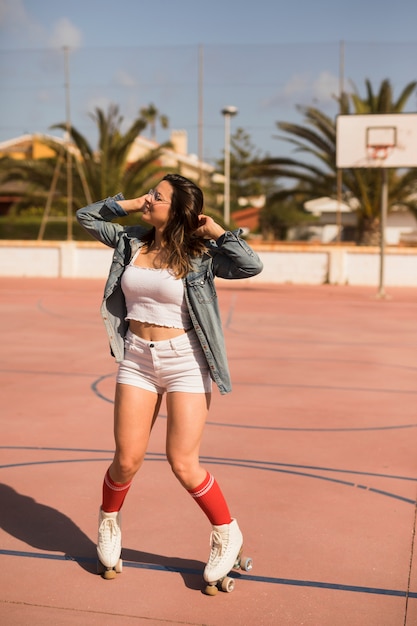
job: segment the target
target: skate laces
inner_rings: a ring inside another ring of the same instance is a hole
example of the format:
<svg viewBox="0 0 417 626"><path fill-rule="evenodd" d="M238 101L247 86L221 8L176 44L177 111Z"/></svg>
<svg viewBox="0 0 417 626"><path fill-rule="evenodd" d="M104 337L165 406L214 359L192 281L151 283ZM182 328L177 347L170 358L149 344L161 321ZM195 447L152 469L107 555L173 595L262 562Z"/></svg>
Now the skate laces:
<svg viewBox="0 0 417 626"><path fill-rule="evenodd" d="M223 555L223 553L228 544L227 541L227 537L226 537L218 531L212 530L210 538L211 551L209 559L209 563L211 563Z"/></svg>
<svg viewBox="0 0 417 626"><path fill-rule="evenodd" d="M102 546L111 546L116 539L120 531L117 523L115 519L111 518L104 518L100 524L99 533L99 541Z"/></svg>

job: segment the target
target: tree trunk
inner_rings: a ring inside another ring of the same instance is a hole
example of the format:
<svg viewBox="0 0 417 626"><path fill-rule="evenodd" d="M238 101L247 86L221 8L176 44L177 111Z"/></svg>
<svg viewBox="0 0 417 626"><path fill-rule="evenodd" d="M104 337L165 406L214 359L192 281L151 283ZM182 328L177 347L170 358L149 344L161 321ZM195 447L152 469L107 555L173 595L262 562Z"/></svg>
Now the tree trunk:
<svg viewBox="0 0 417 626"><path fill-rule="evenodd" d="M359 233L358 244L365 246L379 246L381 242L380 221L380 217L374 217L370 218L364 218L359 226Z"/></svg>

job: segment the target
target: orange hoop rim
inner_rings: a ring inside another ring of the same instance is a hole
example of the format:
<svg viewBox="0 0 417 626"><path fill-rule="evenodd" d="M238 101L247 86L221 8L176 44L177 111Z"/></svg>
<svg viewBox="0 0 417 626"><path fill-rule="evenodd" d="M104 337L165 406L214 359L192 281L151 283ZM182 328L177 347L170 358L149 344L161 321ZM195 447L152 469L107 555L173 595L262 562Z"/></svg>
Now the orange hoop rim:
<svg viewBox="0 0 417 626"><path fill-rule="evenodd" d="M367 145L367 149L369 158L376 161L381 160L385 160L388 156L389 150L395 146L391 144L379 144L377 145Z"/></svg>

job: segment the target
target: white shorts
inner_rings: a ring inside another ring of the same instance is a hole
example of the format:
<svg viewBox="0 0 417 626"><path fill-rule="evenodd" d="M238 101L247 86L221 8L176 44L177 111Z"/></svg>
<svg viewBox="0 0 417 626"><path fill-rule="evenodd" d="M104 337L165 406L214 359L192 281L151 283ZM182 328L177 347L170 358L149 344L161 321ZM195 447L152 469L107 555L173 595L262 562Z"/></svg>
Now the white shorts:
<svg viewBox="0 0 417 626"><path fill-rule="evenodd" d="M125 347L124 360L120 363L116 380L119 383L131 385L161 394L168 392L178 391L192 393L211 393L212 385L208 364L195 331L191 330L175 338L162 341L152 341L144 340L128 330L125 339Z"/></svg>

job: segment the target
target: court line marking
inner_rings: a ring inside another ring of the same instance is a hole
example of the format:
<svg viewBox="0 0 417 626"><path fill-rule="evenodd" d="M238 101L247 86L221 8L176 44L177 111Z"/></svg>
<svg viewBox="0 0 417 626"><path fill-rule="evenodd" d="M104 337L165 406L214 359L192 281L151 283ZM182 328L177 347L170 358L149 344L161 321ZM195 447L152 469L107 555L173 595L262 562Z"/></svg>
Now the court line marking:
<svg viewBox="0 0 417 626"><path fill-rule="evenodd" d="M247 424L235 424L209 421L205 424L212 426L217 426L225 428L238 428L252 430L261 430L293 432L341 432L374 431L393 430L417 427L417 423L393 425L382 426L330 428L300 428L288 427L270 426ZM113 404L113 398L109 398L102 393L98 387L103 380L114 376L114 374L105 374L96 379L91 385L91 389L96 396L106 402ZM250 385L250 383L234 383L234 385ZM292 387L288 385L271 385L273 386ZM342 388L343 391L352 391L352 389ZM404 392L413 394L417 392L411 391ZM159 418L167 417L163 415L158 415ZM379 391L377 390L360 390L363 391ZM314 390L318 387L311 386ZM298 388L298 385L294 385L294 388ZM336 388L330 388L334 390Z"/></svg>
<svg viewBox="0 0 417 626"><path fill-rule="evenodd" d="M230 576L241 581L266 583L267 584L283 585L342 591L348 592L361 593L389 596L413 598L417 598L417 592L400 590L332 583L317 581L302 580L273 577L250 574L246 573L242 574L231 572ZM0 549L0 555L24 558L31 558L60 561L74 561L78 563L87 563L96 564L95 558L22 551ZM135 569L140 569L201 576L203 571L193 568L178 567L132 562L123 560L123 567Z"/></svg>
<svg viewBox="0 0 417 626"><path fill-rule="evenodd" d="M368 492L397 500L411 505L416 506L416 499L407 498L401 495L356 482L310 473L306 471L296 471L295 468L302 469L311 469L315 471L333 471L337 472L354 473L347 470L334 470L322 468L311 468L307 466L301 466L281 464L269 462L210 457L201 456L202 463L210 465L219 465L231 467L238 467L304 477L368 491ZM58 459L37 461L27 461L0 465L0 469L46 465L73 463L104 462L109 462L113 459L107 458ZM145 461L165 461L165 455L161 453L148 453L145 457ZM399 480L417 481L417 479L409 477L404 478L392 476L373 474L374 477L393 478ZM0 449L22 449L21 447L11 448L4 446L0 446ZM47 450L54 451L68 451L65 449L46 449ZM25 447L24 449L45 450L45 449ZM83 450L73 450L71 451L83 452ZM97 451L97 453L103 453L103 451Z"/></svg>

